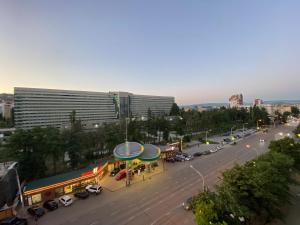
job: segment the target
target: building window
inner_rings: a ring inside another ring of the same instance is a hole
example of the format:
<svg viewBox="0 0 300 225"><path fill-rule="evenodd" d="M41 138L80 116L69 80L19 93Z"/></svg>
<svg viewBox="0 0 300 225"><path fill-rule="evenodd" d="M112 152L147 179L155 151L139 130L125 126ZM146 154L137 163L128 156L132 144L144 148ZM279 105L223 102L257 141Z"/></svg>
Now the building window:
<svg viewBox="0 0 300 225"><path fill-rule="evenodd" d="M64 187L64 191L66 195L67 194L77 190L79 186L79 183L75 183L71 185L69 185Z"/></svg>
<svg viewBox="0 0 300 225"><path fill-rule="evenodd" d="M32 204L35 204L41 202L42 200L41 194L40 193L38 194L32 195Z"/></svg>
<svg viewBox="0 0 300 225"><path fill-rule="evenodd" d="M58 187L60 188L56 188L55 191L55 195L56 197L60 197L60 196L64 195L64 191L63 187Z"/></svg>
<svg viewBox="0 0 300 225"><path fill-rule="evenodd" d="M67 194L72 192L72 185L67 185L69 186L65 186L64 189L64 193Z"/></svg>

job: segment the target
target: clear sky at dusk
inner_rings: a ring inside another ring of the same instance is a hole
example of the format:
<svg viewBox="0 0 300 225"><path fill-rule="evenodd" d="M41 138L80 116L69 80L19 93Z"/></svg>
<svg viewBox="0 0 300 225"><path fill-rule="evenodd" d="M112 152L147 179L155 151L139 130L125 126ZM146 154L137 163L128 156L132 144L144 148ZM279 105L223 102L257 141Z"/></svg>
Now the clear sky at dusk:
<svg viewBox="0 0 300 225"><path fill-rule="evenodd" d="M246 100L251 101L256 97L269 100L280 99L300 99L300 1L284 0L254 0L250 1L236 0L194 0L156 0L142 1L118 0L96 1L28 0L1 0L0 8L0 92L12 92L15 86L97 91L126 91L143 94L166 95L174 96L179 104L185 104L207 102L227 102L229 95L236 93L243 93Z"/></svg>

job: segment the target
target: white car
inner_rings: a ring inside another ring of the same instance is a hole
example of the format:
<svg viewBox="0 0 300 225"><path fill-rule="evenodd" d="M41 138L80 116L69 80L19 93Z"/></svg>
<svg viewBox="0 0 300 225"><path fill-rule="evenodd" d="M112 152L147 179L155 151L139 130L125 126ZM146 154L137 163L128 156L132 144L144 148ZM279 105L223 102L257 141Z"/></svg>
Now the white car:
<svg viewBox="0 0 300 225"><path fill-rule="evenodd" d="M217 150L220 150L224 148L221 146L217 146Z"/></svg>
<svg viewBox="0 0 300 225"><path fill-rule="evenodd" d="M219 150L217 149L211 149L210 152L213 153L217 152Z"/></svg>
<svg viewBox="0 0 300 225"><path fill-rule="evenodd" d="M264 139L260 139L261 144L262 143L266 141Z"/></svg>
<svg viewBox="0 0 300 225"><path fill-rule="evenodd" d="M72 198L70 196L66 195L65 195L61 197L60 196L59 201L62 205L67 206L71 205L73 202Z"/></svg>
<svg viewBox="0 0 300 225"><path fill-rule="evenodd" d="M98 194L102 192L103 188L99 185L88 185L87 187L86 185L86 189L85 187L86 191L87 191L91 193L93 193Z"/></svg>

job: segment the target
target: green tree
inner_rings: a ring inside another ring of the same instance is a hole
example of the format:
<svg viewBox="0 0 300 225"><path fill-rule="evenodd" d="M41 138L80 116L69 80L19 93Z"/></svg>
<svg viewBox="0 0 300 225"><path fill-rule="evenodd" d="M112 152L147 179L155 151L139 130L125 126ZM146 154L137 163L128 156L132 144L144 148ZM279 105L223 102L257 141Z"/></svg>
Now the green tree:
<svg viewBox="0 0 300 225"><path fill-rule="evenodd" d="M300 168L300 144L296 143L294 140L294 139L286 137L286 138L281 139L276 141L271 141L269 148L271 152L275 152L282 153L292 158L295 162L295 163L294 167L299 170Z"/></svg>
<svg viewBox="0 0 300 225"><path fill-rule="evenodd" d="M298 108L294 106L292 106L291 109L291 114L296 117L298 117L300 112Z"/></svg>
<svg viewBox="0 0 300 225"><path fill-rule="evenodd" d="M295 136L299 138L300 138L300 124L299 124L294 131Z"/></svg>
<svg viewBox="0 0 300 225"><path fill-rule="evenodd" d="M70 159L70 167L74 169L79 168L82 162L82 156L81 152L82 148L80 140L80 137L83 135L81 121L76 118L76 112L77 111L73 110L70 115L70 121L71 127L69 130L65 130L63 136L65 147L67 152Z"/></svg>
<svg viewBox="0 0 300 225"><path fill-rule="evenodd" d="M219 225L227 225L227 223L226 222L222 220L223 215L222 214L220 206L218 202L218 196L214 193L207 190L199 194L193 198L192 204L192 208L195 215L195 220L197 224L202 225L212 225L210 224Z"/></svg>
<svg viewBox="0 0 300 225"><path fill-rule="evenodd" d="M176 103L173 103L170 111L170 116L179 116L180 114L180 109Z"/></svg>

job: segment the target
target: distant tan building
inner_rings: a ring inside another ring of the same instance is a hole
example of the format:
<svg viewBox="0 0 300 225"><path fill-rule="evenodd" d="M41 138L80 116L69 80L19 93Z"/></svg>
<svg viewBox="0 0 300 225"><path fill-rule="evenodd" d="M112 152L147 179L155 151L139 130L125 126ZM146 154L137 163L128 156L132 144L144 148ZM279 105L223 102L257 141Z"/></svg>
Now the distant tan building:
<svg viewBox="0 0 300 225"><path fill-rule="evenodd" d="M241 94L235 94L237 95L232 95L229 99L230 108L240 107L243 106L243 95Z"/></svg>
<svg viewBox="0 0 300 225"><path fill-rule="evenodd" d="M254 105L257 106L258 106L263 104L263 100L261 99L255 99L254 101Z"/></svg>
<svg viewBox="0 0 300 225"><path fill-rule="evenodd" d="M11 119L12 115L12 109L14 105L13 103L3 102L4 103L0 103L0 114L2 114L2 117L7 120L10 119Z"/></svg>
<svg viewBox="0 0 300 225"><path fill-rule="evenodd" d="M263 106L270 115L275 115L276 110L277 111L282 114L285 112L291 112L291 107L294 105L290 104L264 104L260 106Z"/></svg>

